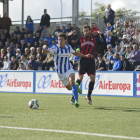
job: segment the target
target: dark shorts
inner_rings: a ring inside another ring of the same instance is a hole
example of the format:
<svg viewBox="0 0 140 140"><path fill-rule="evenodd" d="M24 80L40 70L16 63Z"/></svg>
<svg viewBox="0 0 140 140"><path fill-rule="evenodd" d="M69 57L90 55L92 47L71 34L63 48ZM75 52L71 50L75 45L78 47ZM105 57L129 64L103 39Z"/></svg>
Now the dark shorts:
<svg viewBox="0 0 140 140"><path fill-rule="evenodd" d="M82 60L81 58L79 65L79 75L83 75L87 73L89 75L95 75L95 61L93 60Z"/></svg>

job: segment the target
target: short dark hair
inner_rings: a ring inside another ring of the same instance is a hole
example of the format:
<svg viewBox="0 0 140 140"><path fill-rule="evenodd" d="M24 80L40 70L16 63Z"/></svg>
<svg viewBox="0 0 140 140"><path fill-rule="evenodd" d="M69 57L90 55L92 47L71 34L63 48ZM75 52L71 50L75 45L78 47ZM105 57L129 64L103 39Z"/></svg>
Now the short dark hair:
<svg viewBox="0 0 140 140"><path fill-rule="evenodd" d="M98 57L102 57L102 54L98 54Z"/></svg>
<svg viewBox="0 0 140 140"><path fill-rule="evenodd" d="M91 23L94 24L95 24L95 22Z"/></svg>
<svg viewBox="0 0 140 140"><path fill-rule="evenodd" d="M13 56L10 58L14 58L17 59L15 58L17 57Z"/></svg>
<svg viewBox="0 0 140 140"><path fill-rule="evenodd" d="M67 37L66 39L66 34L61 32L58 34L58 37L63 37L66 41Z"/></svg>
<svg viewBox="0 0 140 140"><path fill-rule="evenodd" d="M131 22L133 23L133 20L128 21Z"/></svg>
<svg viewBox="0 0 140 140"><path fill-rule="evenodd" d="M83 29L88 28L90 31L90 26L89 25L85 25L84 24Z"/></svg>
<svg viewBox="0 0 140 140"><path fill-rule="evenodd" d="M121 56L125 57L125 55L121 55Z"/></svg>

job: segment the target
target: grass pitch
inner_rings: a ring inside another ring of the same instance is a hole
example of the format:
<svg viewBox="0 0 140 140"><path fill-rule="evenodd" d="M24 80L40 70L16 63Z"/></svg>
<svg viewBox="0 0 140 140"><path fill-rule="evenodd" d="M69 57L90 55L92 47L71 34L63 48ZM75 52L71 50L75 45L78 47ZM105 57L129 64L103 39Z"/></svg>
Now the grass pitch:
<svg viewBox="0 0 140 140"><path fill-rule="evenodd" d="M101 134L122 136L135 137L140 138L140 98L108 97L99 97L92 96L93 105L88 105L86 99L85 101L85 96L79 96L80 107L78 108L70 104L71 96L67 95L54 95L40 94L42 95L36 94L24 94L0 93L0 126L7 126L18 127L31 128L48 129L69 131L80 132L96 133ZM60 133L52 132L32 131L28 130L18 130L12 129L0 128L0 140L28 140L32 139L37 140L106 140L123 139L121 138L117 138L85 135L75 134ZM30 99L39 99L40 106L37 110L31 109L27 106Z"/></svg>

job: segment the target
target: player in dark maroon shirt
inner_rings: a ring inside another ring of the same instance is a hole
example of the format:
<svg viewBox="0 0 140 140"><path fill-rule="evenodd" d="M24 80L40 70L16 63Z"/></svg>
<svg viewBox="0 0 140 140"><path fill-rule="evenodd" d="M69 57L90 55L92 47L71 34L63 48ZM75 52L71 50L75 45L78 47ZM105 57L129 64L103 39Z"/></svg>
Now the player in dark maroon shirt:
<svg viewBox="0 0 140 140"><path fill-rule="evenodd" d="M76 82L76 85L79 87L80 84L83 79L85 73L87 73L89 75L90 79L88 90L87 96L86 99L88 100L88 104L92 105L91 95L94 87L95 79L95 62L94 57L90 58L80 58L79 67L79 74L78 78ZM84 26L83 27L83 32L84 36L75 41L74 44L76 46L80 46L80 52L83 54L90 54L94 56L95 50L95 46L96 42L98 45L98 40L97 40L91 36L90 30L90 26L86 25ZM68 39L71 46L71 37L72 33L71 31L68 35ZM72 97L71 101L72 105L74 101L75 101L73 97Z"/></svg>

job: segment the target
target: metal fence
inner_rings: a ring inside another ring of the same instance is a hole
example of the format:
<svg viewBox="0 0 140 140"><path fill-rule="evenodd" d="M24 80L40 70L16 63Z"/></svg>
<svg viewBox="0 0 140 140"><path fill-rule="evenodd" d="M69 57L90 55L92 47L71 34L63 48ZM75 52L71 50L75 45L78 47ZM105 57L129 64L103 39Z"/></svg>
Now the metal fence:
<svg viewBox="0 0 140 140"><path fill-rule="evenodd" d="M82 32L82 28L85 22L89 24L90 25L94 22L97 26L101 32L104 32L106 27L104 23L104 15L93 15L92 18L89 16L82 17L78 17L77 21L76 19L76 24L80 29ZM133 15L129 13L124 13L122 14L116 14L115 16L114 23L119 20L120 21L122 26L123 26L123 22L126 20L128 21L132 20L134 21L134 25L136 28L140 28L140 13L135 13L135 15ZM66 26L70 23L72 23L72 17L63 17L62 20L62 24L61 22L61 18L51 18L51 23L49 28L48 29L50 33L53 33L56 28L56 25L60 24L58 25L62 26L60 25L65 24ZM23 26L24 28L25 26L25 22L27 21L24 21L24 25L21 24L21 21L12 21L12 25L10 31L10 33L14 32L14 31L17 25L18 26L19 26L21 30ZM41 19L32 20L34 21L34 31L38 30L37 29L38 24L39 26L40 20ZM114 28L116 25L117 24L114 24Z"/></svg>

